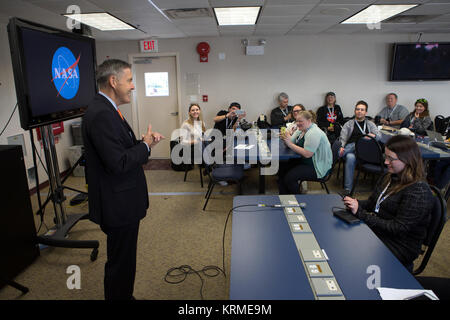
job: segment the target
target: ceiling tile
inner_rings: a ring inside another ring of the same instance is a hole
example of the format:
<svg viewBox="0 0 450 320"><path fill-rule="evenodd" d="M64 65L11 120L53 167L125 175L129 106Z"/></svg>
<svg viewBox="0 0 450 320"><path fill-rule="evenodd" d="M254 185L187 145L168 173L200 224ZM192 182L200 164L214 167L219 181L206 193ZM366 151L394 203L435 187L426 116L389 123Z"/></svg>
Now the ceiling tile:
<svg viewBox="0 0 450 320"><path fill-rule="evenodd" d="M280 36L285 35L287 31L281 30L262 30L256 29L254 33L255 36Z"/></svg>
<svg viewBox="0 0 450 320"><path fill-rule="evenodd" d="M213 7L223 7L244 6L263 6L264 4L264 0L244 0L246 1L238 0L210 0L209 2L212 8Z"/></svg>
<svg viewBox="0 0 450 320"><path fill-rule="evenodd" d="M448 4L426 4L413 8L401 14L403 15L428 15L441 14L445 14L450 13L450 3L446 3Z"/></svg>
<svg viewBox="0 0 450 320"><path fill-rule="evenodd" d="M294 16L287 16L283 17L277 16L270 16L262 15L258 20L258 25L261 24L289 24L289 25L297 23L301 18L302 17Z"/></svg>
<svg viewBox="0 0 450 320"><path fill-rule="evenodd" d="M80 0L76 1L70 0L57 0L59 1L51 0L40 0L34 1L24 0L24 2L28 2L38 7L60 14L68 13L67 9L72 5L79 6L81 13L100 12L104 10L100 7L96 6L96 5L89 1Z"/></svg>
<svg viewBox="0 0 450 320"><path fill-rule="evenodd" d="M152 1L158 8L162 10L171 9L175 9L196 8L208 8L209 4L208 0L187 0L189 1L183 0L152 0ZM129 1L127 0L123 2L127 3Z"/></svg>
<svg viewBox="0 0 450 320"><path fill-rule="evenodd" d="M288 30L292 28L295 24L290 25L282 24L258 24L256 28L258 30L266 29L267 30L273 29L274 30Z"/></svg>
<svg viewBox="0 0 450 320"><path fill-rule="evenodd" d="M266 0L266 6L271 6L290 5L299 5L300 1L301 1L301 4L316 4L320 2L320 0L270 0Z"/></svg>
<svg viewBox="0 0 450 320"><path fill-rule="evenodd" d="M237 26L239 27L233 26L220 26L222 27L218 27L220 35L252 35L255 30L255 26Z"/></svg>
<svg viewBox="0 0 450 320"><path fill-rule="evenodd" d="M271 16L299 16L304 15L310 12L313 7L314 9L314 5L289 5L284 6L268 6L264 7L263 12L264 15Z"/></svg>

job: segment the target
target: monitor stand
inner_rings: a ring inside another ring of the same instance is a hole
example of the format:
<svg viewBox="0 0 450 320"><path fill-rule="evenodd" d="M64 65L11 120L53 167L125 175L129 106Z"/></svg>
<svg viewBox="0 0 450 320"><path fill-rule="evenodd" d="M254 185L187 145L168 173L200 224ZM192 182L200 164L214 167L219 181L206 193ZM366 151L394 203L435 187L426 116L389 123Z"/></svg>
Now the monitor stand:
<svg viewBox="0 0 450 320"><path fill-rule="evenodd" d="M16 289L20 291L24 294L28 293L29 291L29 289L27 287L23 286L20 284L12 280L1 279L4 280L1 282L5 283L5 284L15 288Z"/></svg>
<svg viewBox="0 0 450 320"><path fill-rule="evenodd" d="M37 237L37 243L55 247L76 248L92 248L91 257L91 261L97 260L99 243L97 240L68 240L67 236L72 227L80 220L89 218L89 213L74 214L66 215L64 205L65 198L61 181L59 168L53 133L51 124L40 127L49 181L50 189L50 198L53 203L55 214L55 226L49 230L46 234ZM40 204L40 214L43 212ZM37 182L37 189L39 187ZM33 148L33 153L35 152Z"/></svg>

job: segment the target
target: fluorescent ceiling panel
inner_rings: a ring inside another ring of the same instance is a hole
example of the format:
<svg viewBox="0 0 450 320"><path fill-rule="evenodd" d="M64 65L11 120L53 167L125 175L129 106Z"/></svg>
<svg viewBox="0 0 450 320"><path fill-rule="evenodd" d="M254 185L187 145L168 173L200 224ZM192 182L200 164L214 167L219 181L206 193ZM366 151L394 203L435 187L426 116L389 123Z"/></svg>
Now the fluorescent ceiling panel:
<svg viewBox="0 0 450 320"><path fill-rule="evenodd" d="M417 6L417 4L407 4L403 5L372 5L363 10L346 20L340 23L345 24L358 24L377 23L408 10L412 8Z"/></svg>
<svg viewBox="0 0 450 320"><path fill-rule="evenodd" d="M244 25L253 25L255 24L261 7L257 6L258 7L234 7L218 8L214 8L217 19L219 26Z"/></svg>
<svg viewBox="0 0 450 320"><path fill-rule="evenodd" d="M65 16L74 20L103 31L128 30L134 30L135 28L128 24L122 21L107 13L87 13L85 14L65 14Z"/></svg>

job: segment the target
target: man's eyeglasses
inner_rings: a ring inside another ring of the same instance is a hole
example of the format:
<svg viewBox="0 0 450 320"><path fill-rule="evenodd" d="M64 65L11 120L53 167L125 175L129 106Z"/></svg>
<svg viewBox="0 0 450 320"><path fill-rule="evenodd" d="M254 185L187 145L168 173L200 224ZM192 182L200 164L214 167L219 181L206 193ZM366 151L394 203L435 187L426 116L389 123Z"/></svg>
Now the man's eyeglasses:
<svg viewBox="0 0 450 320"><path fill-rule="evenodd" d="M392 162L396 160L401 160L397 158L394 158L390 156L384 154L383 156L385 160L389 161L387 162Z"/></svg>

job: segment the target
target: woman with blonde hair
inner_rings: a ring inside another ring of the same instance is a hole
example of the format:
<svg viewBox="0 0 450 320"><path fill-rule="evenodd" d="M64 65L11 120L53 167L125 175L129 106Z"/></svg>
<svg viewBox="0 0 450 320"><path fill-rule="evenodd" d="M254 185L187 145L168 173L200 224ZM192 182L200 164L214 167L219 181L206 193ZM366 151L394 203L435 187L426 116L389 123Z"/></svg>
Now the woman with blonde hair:
<svg viewBox="0 0 450 320"><path fill-rule="evenodd" d="M377 184L374 191L367 200L358 200L348 197L344 197L344 203L351 212L366 223L385 244L408 270L412 271L414 261L420 253L422 244L426 236L427 228L430 220L433 201L431 190L424 179L424 169L421 155L417 144L413 138L398 135L391 138L385 145L385 163L389 171Z"/></svg>
<svg viewBox="0 0 450 320"><path fill-rule="evenodd" d="M181 142L187 144L195 144L201 142L203 134L206 130L205 125L202 119L200 106L196 103L192 103L189 107L189 115L188 119L184 121L181 127L182 132L181 137L182 138Z"/></svg>
<svg viewBox="0 0 450 320"><path fill-rule="evenodd" d="M295 152L302 156L300 159L293 159L284 164L280 164L279 177L279 194L295 194L299 193L299 186L298 181L309 181L324 177L331 168L333 159L331 148L326 135L314 122L316 118L314 112L310 110L308 111L301 111L297 114L296 121L298 130L292 135L287 131L282 137L286 146Z"/></svg>

